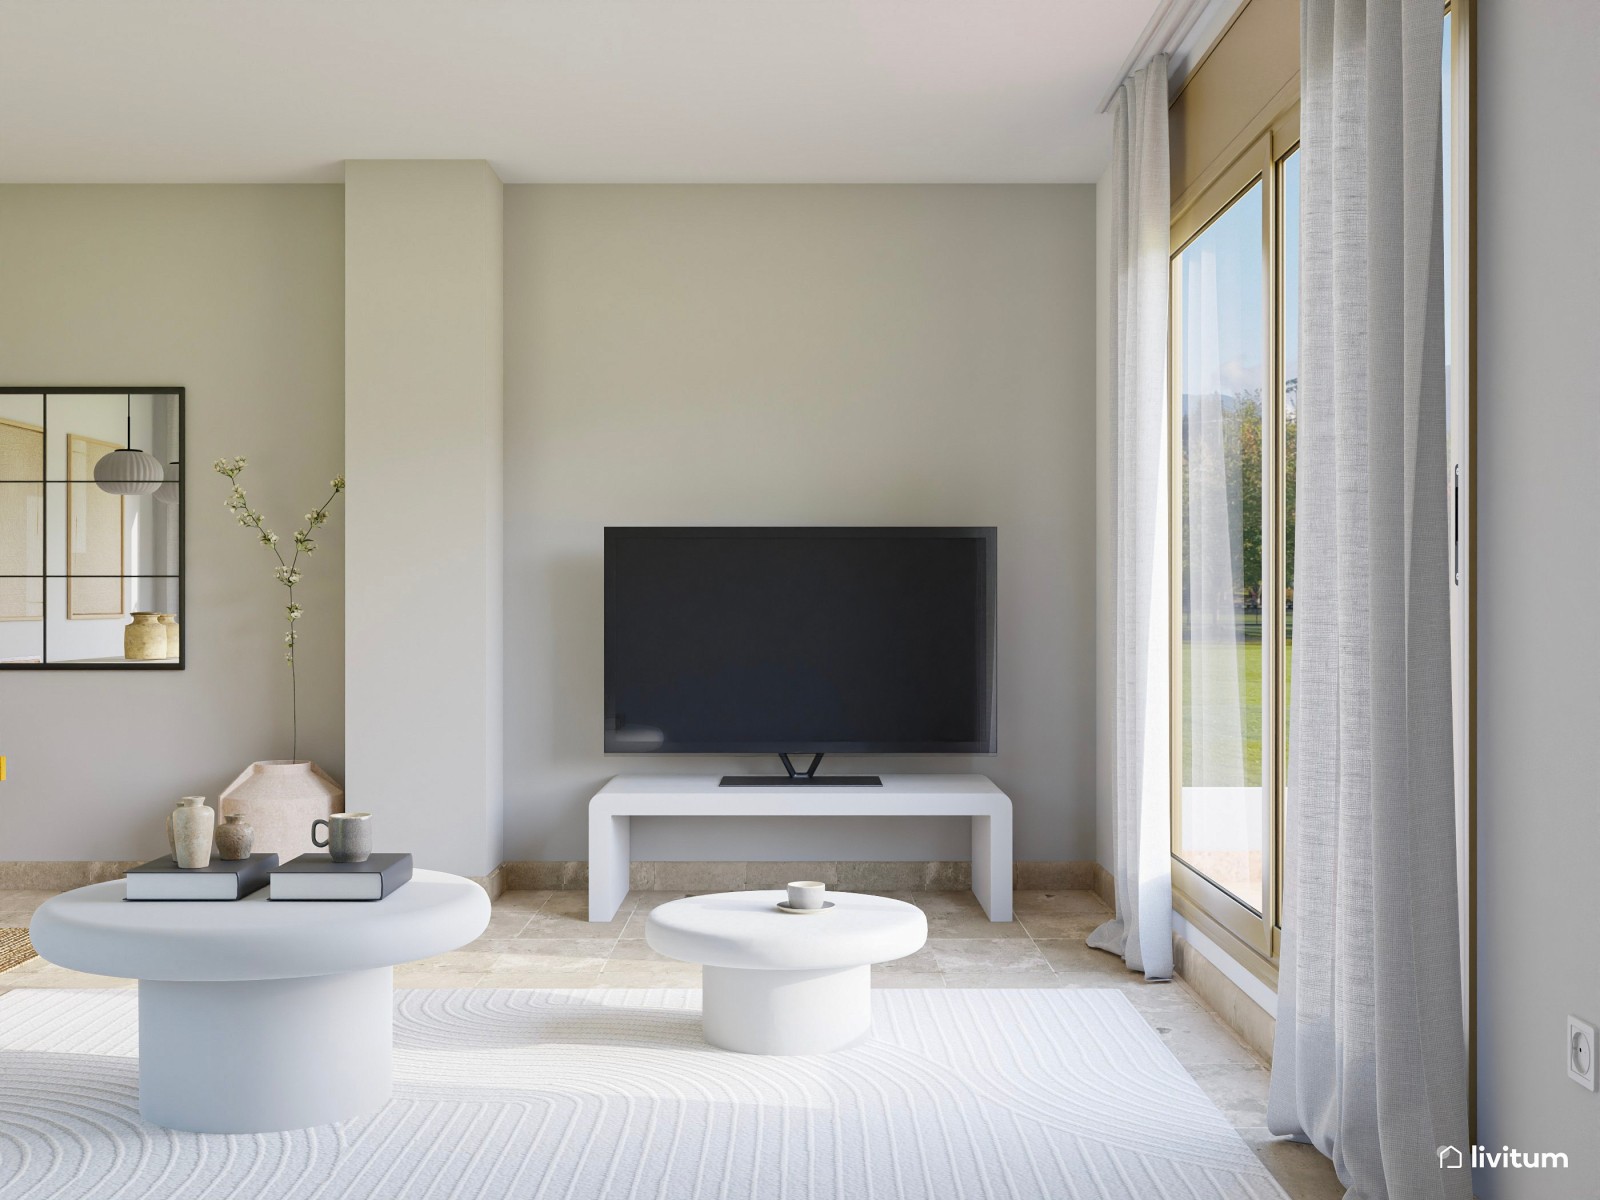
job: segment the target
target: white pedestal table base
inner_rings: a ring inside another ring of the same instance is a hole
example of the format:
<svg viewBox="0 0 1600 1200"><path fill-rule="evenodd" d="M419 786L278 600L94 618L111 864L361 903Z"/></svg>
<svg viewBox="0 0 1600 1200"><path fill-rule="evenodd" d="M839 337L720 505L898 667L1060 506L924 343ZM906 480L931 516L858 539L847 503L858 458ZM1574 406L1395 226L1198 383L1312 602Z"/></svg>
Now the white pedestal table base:
<svg viewBox="0 0 1600 1200"><path fill-rule="evenodd" d="M208 1133L265 1133L340 1122L372 1113L389 1099L392 1082L392 967L292 979L211 982L139 981L140 1112L147 1121L171 1129Z"/></svg>
<svg viewBox="0 0 1600 1200"><path fill-rule="evenodd" d="M871 1033L871 965L824 970L773 970L733 968L703 965L703 1033L707 1042L722 1049L750 1054L775 1055L821 1054L848 1047Z"/></svg>

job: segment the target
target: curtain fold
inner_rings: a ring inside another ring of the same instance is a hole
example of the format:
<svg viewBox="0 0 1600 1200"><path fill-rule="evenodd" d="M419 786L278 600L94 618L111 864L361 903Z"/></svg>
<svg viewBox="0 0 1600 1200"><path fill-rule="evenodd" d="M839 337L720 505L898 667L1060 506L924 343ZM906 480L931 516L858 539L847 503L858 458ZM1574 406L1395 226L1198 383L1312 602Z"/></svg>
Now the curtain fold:
<svg viewBox="0 0 1600 1200"><path fill-rule="evenodd" d="M1466 1060L1460 997L1451 717L1440 92L1441 9L1436 0L1301 0L1301 366L1299 391L1295 646L1287 811L1284 933L1268 1123L1273 1132L1313 1143L1331 1158L1351 1198L1470 1198L1470 1172L1440 1168L1439 1147L1467 1147Z"/></svg>
<svg viewBox="0 0 1600 1200"><path fill-rule="evenodd" d="M1167 480L1167 347L1171 195L1168 141L1167 57L1162 54L1125 80L1113 104L1111 293L1109 306L1112 342L1111 417L1115 564L1114 869L1116 916L1092 932L1087 944L1121 955L1130 969L1162 980L1172 976L1169 774L1169 586Z"/></svg>

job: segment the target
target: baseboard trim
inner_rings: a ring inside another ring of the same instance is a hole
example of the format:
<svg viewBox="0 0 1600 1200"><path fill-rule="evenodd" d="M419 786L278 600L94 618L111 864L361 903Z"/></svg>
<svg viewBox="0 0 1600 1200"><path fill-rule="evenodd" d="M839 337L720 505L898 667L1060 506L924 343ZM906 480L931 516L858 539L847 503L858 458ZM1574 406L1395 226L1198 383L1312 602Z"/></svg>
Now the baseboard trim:
<svg viewBox="0 0 1600 1200"><path fill-rule="evenodd" d="M1114 876L1108 869L1098 862L1090 864L1092 868L1091 877L1091 888L1107 906L1115 910L1116 904Z"/></svg>
<svg viewBox="0 0 1600 1200"><path fill-rule="evenodd" d="M634 861L630 870L630 887L645 891L731 890L781 887L794 879L815 879L842 890L887 891L968 890L971 886L970 863L963 861L823 861L795 862L735 861ZM588 866L584 859L547 862L506 862L500 869L506 890L582 890L588 887ZM1092 886L1094 862L1040 862L1015 862L1012 885L1019 891L1086 890Z"/></svg>
<svg viewBox="0 0 1600 1200"><path fill-rule="evenodd" d="M1182 934L1173 933L1174 971L1216 1016L1233 1030L1247 1046L1271 1066L1276 1019Z"/></svg>

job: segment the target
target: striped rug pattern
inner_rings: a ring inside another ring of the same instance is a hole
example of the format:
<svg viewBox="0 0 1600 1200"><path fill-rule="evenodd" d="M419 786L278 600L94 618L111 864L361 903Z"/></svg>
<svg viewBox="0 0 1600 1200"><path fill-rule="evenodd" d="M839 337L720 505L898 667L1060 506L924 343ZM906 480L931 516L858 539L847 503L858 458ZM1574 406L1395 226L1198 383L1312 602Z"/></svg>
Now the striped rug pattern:
<svg viewBox="0 0 1600 1200"><path fill-rule="evenodd" d="M127 991L38 990L0 995L0 1175L6 1200L260 1197L275 1200L700 1200L1284 1200L1278 1185L1122 994L1109 990L876 990L874 1037L856 1048L824 1057L770 1058L718 1052L701 1042L697 990L407 990L397 993L395 1098L373 1117L337 1126L259 1136L177 1134L142 1123L137 1110L136 997Z"/></svg>
<svg viewBox="0 0 1600 1200"><path fill-rule="evenodd" d="M29 937L29 929L20 927L0 927L0 973L29 960L37 956Z"/></svg>

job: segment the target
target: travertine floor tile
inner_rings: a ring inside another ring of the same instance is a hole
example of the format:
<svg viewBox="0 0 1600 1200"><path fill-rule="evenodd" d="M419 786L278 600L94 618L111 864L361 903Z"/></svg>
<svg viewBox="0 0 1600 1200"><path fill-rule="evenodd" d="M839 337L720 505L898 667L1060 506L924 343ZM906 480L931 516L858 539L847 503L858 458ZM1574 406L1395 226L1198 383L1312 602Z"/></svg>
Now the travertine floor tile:
<svg viewBox="0 0 1600 1200"><path fill-rule="evenodd" d="M1078 913L1030 910L1017 915L1017 920L1029 936L1040 939L1075 940L1083 943L1089 934L1109 917L1109 913Z"/></svg>
<svg viewBox="0 0 1600 1200"><path fill-rule="evenodd" d="M1225 1065L1193 1065L1187 1068L1207 1095L1225 1114L1236 1128L1265 1126L1269 1073L1261 1066Z"/></svg>
<svg viewBox="0 0 1600 1200"><path fill-rule="evenodd" d="M1089 913L1111 915L1110 910L1095 893L1087 891L1017 891L1013 897L1013 907L1018 914L1035 913Z"/></svg>
<svg viewBox="0 0 1600 1200"><path fill-rule="evenodd" d="M569 950L570 943L546 943L553 948L548 952L521 952L496 955L487 969L495 973L511 973L533 971L550 974L598 972L608 960L603 953L584 955Z"/></svg>
<svg viewBox="0 0 1600 1200"><path fill-rule="evenodd" d="M494 908L487 927L478 941L484 941L517 937L526 926L533 913L517 910L504 910Z"/></svg>
<svg viewBox="0 0 1600 1200"><path fill-rule="evenodd" d="M701 972L697 965L666 960L660 961L624 960L610 959L600 973L597 986L606 987L668 987L699 988L701 984Z"/></svg>
<svg viewBox="0 0 1600 1200"><path fill-rule="evenodd" d="M518 939L570 939L577 938L604 941L615 941L621 934L627 923L626 915L607 922L589 922L586 918L540 911L531 914L529 921L518 936Z"/></svg>
<svg viewBox="0 0 1600 1200"><path fill-rule="evenodd" d="M1192 1071L1199 1066L1215 1065L1260 1066L1262 1062L1227 1027L1210 1015L1183 1015L1147 1011L1142 1013L1146 1020L1160 1035L1182 1064Z"/></svg>
<svg viewBox="0 0 1600 1200"><path fill-rule="evenodd" d="M1312 1146L1274 1137L1266 1128L1240 1128L1241 1136L1293 1200L1343 1200L1345 1189L1338 1179L1331 1162Z"/></svg>
<svg viewBox="0 0 1600 1200"><path fill-rule="evenodd" d="M1034 943L1054 969L1083 986L1126 988L1146 986L1140 974L1128 970L1123 961L1114 955L1088 947L1080 939L1036 939Z"/></svg>
<svg viewBox="0 0 1600 1200"><path fill-rule="evenodd" d="M631 939L626 941L619 941L609 954L608 961L661 962L674 962L679 961L660 954L649 947L643 939Z"/></svg>
<svg viewBox="0 0 1600 1200"><path fill-rule="evenodd" d="M968 939L929 939L928 946L942 971L990 971L998 977L1018 970L1050 971L1050 965L1030 939L1022 938ZM998 978L992 986L1002 987L1009 985Z"/></svg>
<svg viewBox="0 0 1600 1200"><path fill-rule="evenodd" d="M980 910L970 913L931 913L927 915L929 939L1027 939L1029 934L1019 922L993 922Z"/></svg>

